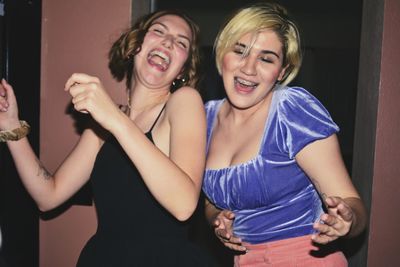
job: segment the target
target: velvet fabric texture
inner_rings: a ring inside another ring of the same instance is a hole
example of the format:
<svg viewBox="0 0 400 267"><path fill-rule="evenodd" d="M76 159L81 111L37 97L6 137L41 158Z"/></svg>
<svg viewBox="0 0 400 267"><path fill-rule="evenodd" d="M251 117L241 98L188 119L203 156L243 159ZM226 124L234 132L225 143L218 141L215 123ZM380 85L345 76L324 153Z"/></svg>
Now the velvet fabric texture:
<svg viewBox="0 0 400 267"><path fill-rule="evenodd" d="M339 131L338 127L333 121L329 113L319 101L305 89L298 87L286 87L277 85L273 90L273 95L269 112L265 124L264 132L258 154L252 159L244 163L219 169L206 169L203 184L203 190L208 199L220 209L227 209L235 212L234 229L234 234L240 237L243 241L254 244L307 235L314 233L312 226L323 212L322 202L315 188L309 178L298 165L295 159L296 154L307 145L314 141L325 138ZM227 99L209 101L206 105L207 119L207 150L211 138L215 119L221 106Z"/></svg>

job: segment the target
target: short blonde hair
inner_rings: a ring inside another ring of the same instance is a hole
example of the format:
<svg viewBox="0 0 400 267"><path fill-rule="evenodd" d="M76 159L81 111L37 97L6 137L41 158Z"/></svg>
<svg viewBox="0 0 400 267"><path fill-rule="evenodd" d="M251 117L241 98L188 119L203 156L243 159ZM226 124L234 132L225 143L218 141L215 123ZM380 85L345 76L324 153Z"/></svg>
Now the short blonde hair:
<svg viewBox="0 0 400 267"><path fill-rule="evenodd" d="M285 8L278 4L269 2L265 3L259 3L237 10L225 24L218 34L214 46L216 57L216 63L218 71L221 75L221 67L223 58L227 52L232 51L234 46L242 36L248 33L256 34L262 30L267 29L274 31L282 43L282 48L284 56L283 61L283 67L287 67L285 73L280 83L286 85L294 79L300 69L302 57L299 32L295 23L289 19Z"/></svg>

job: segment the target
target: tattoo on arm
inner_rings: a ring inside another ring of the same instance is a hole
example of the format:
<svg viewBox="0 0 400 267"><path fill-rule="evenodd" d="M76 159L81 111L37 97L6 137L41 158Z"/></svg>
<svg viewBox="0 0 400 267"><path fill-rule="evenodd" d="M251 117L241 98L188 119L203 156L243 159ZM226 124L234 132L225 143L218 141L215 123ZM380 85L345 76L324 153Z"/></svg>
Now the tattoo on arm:
<svg viewBox="0 0 400 267"><path fill-rule="evenodd" d="M42 177L46 180L50 180L52 178L51 175L39 160L37 160L38 167L37 176Z"/></svg>

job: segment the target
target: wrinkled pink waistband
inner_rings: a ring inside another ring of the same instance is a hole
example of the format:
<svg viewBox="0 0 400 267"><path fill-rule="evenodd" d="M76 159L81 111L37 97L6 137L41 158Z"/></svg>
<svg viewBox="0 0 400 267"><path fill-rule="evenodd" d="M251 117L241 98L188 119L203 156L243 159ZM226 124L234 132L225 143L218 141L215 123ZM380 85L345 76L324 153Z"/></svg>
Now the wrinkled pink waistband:
<svg viewBox="0 0 400 267"><path fill-rule="evenodd" d="M244 254L235 256L234 263L234 267L262 267L266 266L271 267L321 267L347 267L348 265L347 261L343 253L339 250L335 249L330 245L318 245L313 243L310 235L259 244L254 244L242 243L249 250Z"/></svg>

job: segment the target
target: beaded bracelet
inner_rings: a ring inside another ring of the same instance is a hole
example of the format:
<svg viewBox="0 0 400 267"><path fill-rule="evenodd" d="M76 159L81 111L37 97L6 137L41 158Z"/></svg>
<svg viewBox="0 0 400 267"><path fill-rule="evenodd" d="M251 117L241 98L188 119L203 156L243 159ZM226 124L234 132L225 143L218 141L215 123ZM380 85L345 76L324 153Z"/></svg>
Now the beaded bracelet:
<svg viewBox="0 0 400 267"><path fill-rule="evenodd" d="M26 136L30 131L30 127L29 125L26 121L20 120L21 127L11 130L8 130L0 131L0 142L12 141L16 141Z"/></svg>

